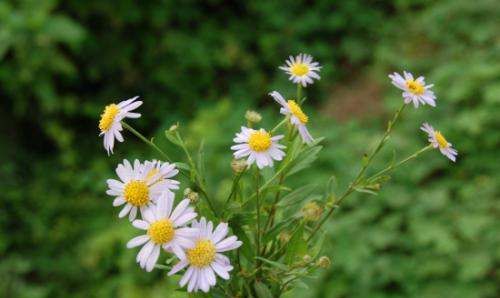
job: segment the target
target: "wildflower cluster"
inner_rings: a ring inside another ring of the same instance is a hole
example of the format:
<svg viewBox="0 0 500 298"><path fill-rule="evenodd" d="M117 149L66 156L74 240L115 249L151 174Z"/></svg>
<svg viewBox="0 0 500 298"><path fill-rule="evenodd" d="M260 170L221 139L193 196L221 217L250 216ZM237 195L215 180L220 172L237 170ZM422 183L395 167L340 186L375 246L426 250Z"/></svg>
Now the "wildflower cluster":
<svg viewBox="0 0 500 298"><path fill-rule="evenodd" d="M123 142L122 130L126 129L157 151L162 160L134 161L123 160L116 168L117 179L107 179L107 194L114 197L113 206L120 207L118 218L126 218L142 233L125 244L129 248L140 247L136 259L140 267L149 272L156 268L167 271L168 276L182 274L178 285L189 292L210 291L213 295L243 297L269 297L278 296L294 287L303 277L311 275L316 270L328 268L332 263L327 256L320 256L323 234L318 233L324 224L345 199L355 192L376 194L395 169L432 148L436 148L452 161L456 160L457 152L441 133L425 122L420 128L428 134L429 145L371 175L367 174L373 160L385 145L404 108L412 102L416 109L421 105L436 106L436 98L431 85L426 85L423 77L414 78L411 73L388 75L394 85L403 91L403 104L395 113L380 141L372 152L365 155L359 172L343 193L337 194L329 186L323 195L313 194L316 186L304 185L296 187L287 185L287 178L301 172L313 162L321 149L322 138L314 138L309 129L311 119L304 110L305 97L302 93L304 88L320 79L321 66L309 55L301 54L295 57L290 57L282 68L297 87L296 95L286 95L276 91L269 92L270 99L277 103L282 119L273 128L257 127L263 118L256 110L245 113L246 126L242 126L233 139L234 144L230 148L233 152L234 159L228 167L232 170L232 186L222 198L210 195L202 158L193 158L181 135L178 123L165 132L165 137L186 156L186 162L173 162L164 151L124 121L129 118L139 118L140 114L132 112L142 104L137 97L106 106L99 122L100 135L104 136L104 146L108 154L113 153L115 141ZM169 256L165 262L159 262L161 254ZM229 276L235 267L237 273ZM221 283L217 277L228 281ZM185 182L184 191L179 190Z"/></svg>

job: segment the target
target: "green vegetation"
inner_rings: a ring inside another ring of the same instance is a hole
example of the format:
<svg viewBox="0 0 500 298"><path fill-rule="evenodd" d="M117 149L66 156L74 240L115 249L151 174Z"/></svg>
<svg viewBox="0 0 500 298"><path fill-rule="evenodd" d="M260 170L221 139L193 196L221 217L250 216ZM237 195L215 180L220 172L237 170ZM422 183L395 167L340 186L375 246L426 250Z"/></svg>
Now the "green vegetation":
<svg viewBox="0 0 500 298"><path fill-rule="evenodd" d="M143 147L131 134L126 134L126 145L117 144L113 157L108 158L98 137L97 120L105 104L139 94L146 103L139 109L145 117L134 122L143 133L157 136L158 144L169 151L162 132L177 120L188 136L188 145L204 138L206 155L211 155L209 185L219 185L209 191L221 199L231 186L231 177L223 176L231 161L230 143L248 107L262 109L265 123L276 117L276 107L266 93L275 88L294 92L278 68L288 55L307 51L323 64L322 79L307 90L313 136L326 136L324 152L314 166L288 183L308 184L335 174L336 188L340 194L359 168L361 156L378 140L385 126L385 119L401 104L400 92L391 87L386 73L405 69L425 75L435 86L439 109L406 110L385 153L389 160L392 145L409 154L426 143L426 136L417 129L424 120L441 129L461 154L455 165L433 150L397 171L391 184L376 196L358 194L349 198L323 230L327 236L326 254L332 259L332 267L303 285L311 288L288 293L288 297L499 297L500 231L498 201L500 194L500 36L498 2L493 0L417 1L327 1L280 3L271 0L248 3L149 1L139 4L132 1L23 1L0 1L0 157L0 297L184 297L174 289L176 282L158 270L145 274L134 262L135 251L125 249L125 243L135 235L133 228L118 219L105 190L105 181L122 158L152 158L155 152L143 153ZM376 90L362 94L360 102L358 90ZM346 85L357 89L339 92Z"/></svg>

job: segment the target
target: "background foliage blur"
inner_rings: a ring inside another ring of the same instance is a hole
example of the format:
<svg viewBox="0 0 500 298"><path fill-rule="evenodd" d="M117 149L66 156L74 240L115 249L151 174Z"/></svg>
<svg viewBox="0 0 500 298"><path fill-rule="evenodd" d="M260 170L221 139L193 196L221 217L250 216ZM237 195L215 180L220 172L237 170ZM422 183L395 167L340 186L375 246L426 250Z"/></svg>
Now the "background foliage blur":
<svg viewBox="0 0 500 298"><path fill-rule="evenodd" d="M230 184L230 143L248 107L261 109L267 123L278 118L277 108L266 94L276 88L292 95L293 87L277 68L288 55L306 51L323 65L322 80L307 89L307 110L312 116L313 136L326 136L325 149L314 166L295 180L301 183L316 182L335 174L341 191L359 167L359 158L381 135L387 118L401 101L400 92L391 87L386 74L404 69L425 75L438 94L438 108L407 109L383 160L390 160L392 149L398 148L398 158L423 146L427 139L417 128L425 120L438 127L459 150L459 161L454 165L434 151L398 171L393 181L377 197L358 195L349 199L327 226L328 242L323 252L333 259L333 267L307 282L311 289L299 289L288 295L314 297L500 297L500 224L499 220L500 143L500 8L496 0L408 1L249 1L245 4L234 1L88 1L25 0L0 2L0 190L0 297L113 297L174 297L175 282L157 270L146 275L134 262L135 251L125 249L125 242L136 234L124 221L119 221L105 190L105 181L122 157L148 159L156 156L127 133L125 143L118 145L112 158L107 157L98 136L97 121L104 104L137 95L143 97L142 117L133 124L148 135L156 135L160 145L169 146L161 137L163 130L178 120L194 149L202 138L205 142L214 194L226 191Z"/></svg>

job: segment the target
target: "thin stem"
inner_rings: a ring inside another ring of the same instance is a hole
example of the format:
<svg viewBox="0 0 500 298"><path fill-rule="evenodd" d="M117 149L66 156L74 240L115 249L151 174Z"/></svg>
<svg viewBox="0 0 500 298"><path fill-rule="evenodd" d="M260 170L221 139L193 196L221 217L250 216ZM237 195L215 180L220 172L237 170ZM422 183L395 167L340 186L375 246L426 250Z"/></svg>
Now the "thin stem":
<svg viewBox="0 0 500 298"><path fill-rule="evenodd" d="M280 128L281 126L287 122L288 118L287 117L280 122L270 131L272 135L273 134L274 134L276 130Z"/></svg>
<svg viewBox="0 0 500 298"><path fill-rule="evenodd" d="M128 130L144 142L153 148L158 152L159 152L162 157L166 160L170 162L171 162L171 160L165 152L161 150L158 146L151 141L149 140L140 133L125 122L123 121L121 121L123 127Z"/></svg>
<svg viewBox="0 0 500 298"><path fill-rule="evenodd" d="M302 96L302 86L299 82L299 84L297 84L297 101L300 105L301 104L303 103Z"/></svg>
<svg viewBox="0 0 500 298"><path fill-rule="evenodd" d="M241 171L243 172L237 174L233 180L231 191L223 206L223 210L226 210L227 205L236 192L237 188L238 188L238 184L245 171Z"/></svg>
<svg viewBox="0 0 500 298"><path fill-rule="evenodd" d="M274 220L275 212L276 214L277 205L279 201L281 193L281 189L278 189L272 206L269 215L266 225L266 231L270 229L272 227ZM280 176L278 183L278 185L281 185L283 183L285 176L283 172Z"/></svg>
<svg viewBox="0 0 500 298"><path fill-rule="evenodd" d="M406 105L403 103L401 107L397 110L392 119L388 124L387 128L384 134L380 140L376 147L364 162L362 167L353 181L349 185L347 189L329 210L327 214L323 218L315 227L307 239L308 243L318 231L321 227L331 215L335 209L339 206L341 202L353 192L371 163L376 154L380 151L387 140L395 124L399 118Z"/></svg>
<svg viewBox="0 0 500 298"><path fill-rule="evenodd" d="M433 147L432 145L428 145L402 160L394 164L392 164L384 169L371 176L368 180L372 180L381 176L386 173L391 171L400 166L413 159L417 157L422 153L426 152L428 150L432 149Z"/></svg>
<svg viewBox="0 0 500 298"><path fill-rule="evenodd" d="M260 253L261 241L261 235L260 210L260 190L259 186L260 182L260 174L258 169L257 167L255 171L256 195L256 203L257 223L256 239L257 251L256 249L258 257ZM258 270L260 266L260 262L257 258L256 262L256 266L257 270Z"/></svg>

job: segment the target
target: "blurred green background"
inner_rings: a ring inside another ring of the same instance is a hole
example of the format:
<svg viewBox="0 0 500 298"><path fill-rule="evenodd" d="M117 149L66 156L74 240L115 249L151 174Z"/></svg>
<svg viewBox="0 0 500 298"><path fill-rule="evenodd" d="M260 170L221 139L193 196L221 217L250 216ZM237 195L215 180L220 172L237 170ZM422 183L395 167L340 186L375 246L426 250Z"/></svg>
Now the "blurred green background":
<svg viewBox="0 0 500 298"><path fill-rule="evenodd" d="M148 159L156 155L127 133L125 143L116 145L114 155L108 158L98 137L97 121L105 104L138 95L143 98L142 118L133 121L133 126L151 136L156 135L158 143L175 156L175 152L161 137L165 129L178 120L194 151L203 138L210 164L210 193L224 193L231 183L229 147L248 107L262 111L267 125L278 118L277 107L266 93L276 89L291 95L294 88L278 68L289 54L308 53L323 65L320 81L307 88L307 112L311 115L313 136L326 136L325 147L315 165L295 180L300 183L322 181L335 174L340 192L360 167L360 158L381 136L387 119L401 102L400 92L391 86L387 73L406 70L425 75L428 83L434 83L438 99L438 108L407 109L381 161L388 161L395 149L398 159L427 144L425 135L417 129L426 120L441 130L460 152L455 165L433 150L395 173L393 180L376 196L356 195L350 198L326 226L328 238L324 251L333 261L331 268L306 281L310 289L296 289L289 297L500 297L500 275L500 6L497 0L307 1L93 1L22 0L0 1L0 297L176 297L174 281L161 272L145 273L134 263L136 251L125 249L125 243L137 233L124 221L120 221L105 192L105 181L122 158Z"/></svg>

